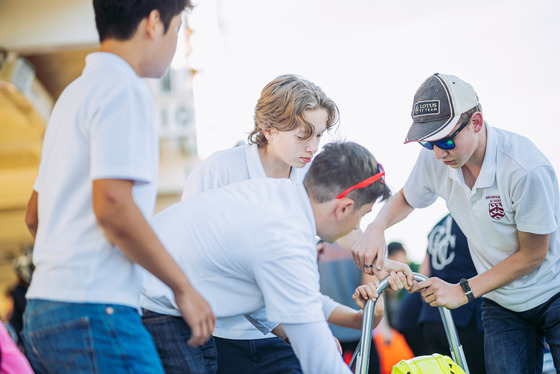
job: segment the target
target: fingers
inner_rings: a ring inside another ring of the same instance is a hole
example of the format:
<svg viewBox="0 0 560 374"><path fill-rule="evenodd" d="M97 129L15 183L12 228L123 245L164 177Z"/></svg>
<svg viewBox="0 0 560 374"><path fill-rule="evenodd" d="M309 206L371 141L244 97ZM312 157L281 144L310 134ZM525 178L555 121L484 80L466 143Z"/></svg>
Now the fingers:
<svg viewBox="0 0 560 374"><path fill-rule="evenodd" d="M372 268L383 266L384 256L384 249L385 247L384 238L381 231L381 238L378 238L378 233L376 232L371 233L366 230L354 244L351 249L351 251L354 261L360 270L367 274L373 274Z"/></svg>
<svg viewBox="0 0 560 374"><path fill-rule="evenodd" d="M383 269L385 261L385 260L384 256L380 255L378 255L375 262L376 269L379 271Z"/></svg>
<svg viewBox="0 0 560 374"><path fill-rule="evenodd" d="M358 308L362 309L365 307L365 303L363 299L361 297L360 293L357 288L352 296L352 298Z"/></svg>
<svg viewBox="0 0 560 374"><path fill-rule="evenodd" d="M359 269L363 270L364 268L364 259L358 246L360 242L359 238L358 241L352 246L351 251L352 256L354 261L355 262Z"/></svg>
<svg viewBox="0 0 560 374"><path fill-rule="evenodd" d="M432 282L431 279L426 280L421 282L414 282L412 286L409 291L411 293L415 292L420 291L431 286Z"/></svg>
<svg viewBox="0 0 560 374"><path fill-rule="evenodd" d="M384 299L383 297L379 297L376 302L374 310L374 317L379 317L384 315Z"/></svg>
<svg viewBox="0 0 560 374"><path fill-rule="evenodd" d="M406 277L406 281L410 287L413 285L414 277L414 273L407 264L397 261L390 260L386 259L384 267L386 271L391 271L400 272L404 273Z"/></svg>
<svg viewBox="0 0 560 374"><path fill-rule="evenodd" d="M188 345L192 347L197 347L202 345L208 341L214 329L215 323L215 319L213 315L208 316L200 321L192 328L191 333L191 337L188 342Z"/></svg>
<svg viewBox="0 0 560 374"><path fill-rule="evenodd" d="M364 255L357 252L352 251L352 255L355 263L356 263L357 267L365 273L371 275L373 275L373 266L374 268L373 261L373 257L368 255Z"/></svg>
<svg viewBox="0 0 560 374"><path fill-rule="evenodd" d="M365 288L367 292L368 299L372 300L376 300L378 296L377 287L373 282L369 282Z"/></svg>
<svg viewBox="0 0 560 374"><path fill-rule="evenodd" d="M408 285L409 285L409 289L408 287L409 290L411 286L412 287L415 282L414 279L414 271L413 273L411 269L410 272L405 272Z"/></svg>
<svg viewBox="0 0 560 374"><path fill-rule="evenodd" d="M363 309L367 300L375 301L378 297L377 287L373 282L369 282L368 284L357 287L355 292L352 297L356 305L361 309Z"/></svg>
<svg viewBox="0 0 560 374"><path fill-rule="evenodd" d="M391 289L394 291L405 288L405 284L407 284L406 279L403 273L399 272L399 273L392 271L389 274L387 278L388 283Z"/></svg>
<svg viewBox="0 0 560 374"><path fill-rule="evenodd" d="M410 290L412 286L408 283L408 279L404 273L400 272L391 271L387 277L387 281L390 287L393 291L396 291L400 289Z"/></svg>
<svg viewBox="0 0 560 374"><path fill-rule="evenodd" d="M377 292L375 289L368 285L363 285L361 286L360 286L356 289L361 299L366 300L372 299L376 299L377 297Z"/></svg>

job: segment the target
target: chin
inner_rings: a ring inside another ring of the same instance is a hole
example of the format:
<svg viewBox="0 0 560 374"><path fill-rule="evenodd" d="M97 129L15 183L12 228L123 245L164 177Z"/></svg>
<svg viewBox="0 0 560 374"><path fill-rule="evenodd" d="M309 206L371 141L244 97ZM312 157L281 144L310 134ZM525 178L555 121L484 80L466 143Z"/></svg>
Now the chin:
<svg viewBox="0 0 560 374"><path fill-rule="evenodd" d="M336 235L318 234L318 236L326 242L329 243L333 243L344 235Z"/></svg>

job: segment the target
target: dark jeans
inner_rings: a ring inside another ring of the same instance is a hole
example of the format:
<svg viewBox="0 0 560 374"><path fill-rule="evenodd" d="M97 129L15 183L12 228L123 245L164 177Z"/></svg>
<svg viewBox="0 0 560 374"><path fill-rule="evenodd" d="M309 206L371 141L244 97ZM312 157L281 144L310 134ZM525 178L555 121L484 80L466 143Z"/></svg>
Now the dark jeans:
<svg viewBox="0 0 560 374"><path fill-rule="evenodd" d="M556 370L560 374L560 292L541 305L524 312L513 312L488 299L483 299L482 308L483 312L482 319L484 327L485 339L484 345L485 349L486 370L490 374L501 373L516 374L542 374L543 366L544 344L545 340L549 344Z"/></svg>
<svg viewBox="0 0 560 374"><path fill-rule="evenodd" d="M187 343L191 336L191 330L185 321L180 317L159 314L145 309L143 311L142 322L152 337L166 373L167 374L183 373L196 374L211 374L216 373L217 365L217 354L213 338L203 345L196 348L191 347Z"/></svg>
<svg viewBox="0 0 560 374"><path fill-rule="evenodd" d="M474 315L471 321L466 327L456 327L459 340L463 350L470 373L477 374L485 374L484 347L484 332L477 330L475 317ZM423 354L428 354L438 353L451 357L450 349L443 322L426 322L421 324L422 335L425 347L428 352Z"/></svg>
<svg viewBox="0 0 560 374"><path fill-rule="evenodd" d="M270 338L250 340L238 340L226 339L214 337L218 353L218 374L301 374L302 372L299 362L290 345L286 344L281 338Z"/></svg>

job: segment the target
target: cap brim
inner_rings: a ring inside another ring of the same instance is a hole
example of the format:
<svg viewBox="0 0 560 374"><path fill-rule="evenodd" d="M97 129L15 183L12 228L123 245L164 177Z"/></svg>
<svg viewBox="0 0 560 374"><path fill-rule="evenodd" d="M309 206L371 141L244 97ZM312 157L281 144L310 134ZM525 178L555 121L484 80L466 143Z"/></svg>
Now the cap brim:
<svg viewBox="0 0 560 374"><path fill-rule="evenodd" d="M409 130L404 143L423 141L423 142L439 140L447 136L457 124L461 115L459 114L450 120L446 120L429 122L413 122Z"/></svg>

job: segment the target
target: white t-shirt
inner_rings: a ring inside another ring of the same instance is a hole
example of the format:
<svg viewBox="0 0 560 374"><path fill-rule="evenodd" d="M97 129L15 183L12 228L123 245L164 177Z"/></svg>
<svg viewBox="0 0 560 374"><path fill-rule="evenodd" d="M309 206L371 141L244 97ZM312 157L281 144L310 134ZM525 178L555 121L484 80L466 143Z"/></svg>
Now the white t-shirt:
<svg viewBox="0 0 560 374"><path fill-rule="evenodd" d="M135 181L132 191L135 202L147 218L153 214L157 190L158 161L159 156L153 99L149 88L124 60L114 54L98 52L87 56L84 73L65 89L55 106L46 131L38 176L34 188L38 193L39 223L33 256L36 269L26 297L72 302L111 303L138 307L141 281L138 267L124 256L120 250L109 242L97 222L92 207L92 182L97 179L123 179Z"/></svg>
<svg viewBox="0 0 560 374"><path fill-rule="evenodd" d="M548 254L542 264L532 272L484 296L511 310L518 312L528 310L542 304L560 290L560 238L557 233L560 211L559 184L553 168L547 159L526 137L487 126L487 143L486 152L480 174L472 190L467 187L460 169L452 169L436 159L432 151L422 150L404 188L404 193L409 204L416 208L426 207L434 202L438 196L444 199L451 214L467 237L470 251L476 268L479 274L493 267L519 249L518 231L539 234L551 234Z"/></svg>
<svg viewBox="0 0 560 374"><path fill-rule="evenodd" d="M312 207L304 187L286 179L260 178L231 184L225 187L208 191L173 205L156 215L153 220L154 230L166 248L189 278L192 285L208 302L217 318L242 316L265 308L268 320L284 324L295 324L305 331L313 326L323 326L322 331L329 331L322 309L315 237L316 227ZM331 333L326 340L317 336L302 338L293 334L295 346L301 346L301 340L314 342L315 350L303 350L297 355L301 362L317 362L324 359L335 372L349 372L333 342ZM144 283L143 307L158 313L169 315L179 315L171 290L157 278L147 274ZM318 373L316 369L310 368L307 372Z"/></svg>
<svg viewBox="0 0 560 374"><path fill-rule="evenodd" d="M284 179L261 178L232 184L226 187L205 192L171 206L153 217L153 227L161 241L189 278L194 287L207 299L217 318L241 315L258 310L266 305L269 320L295 323L312 322L325 319L322 313L319 295L319 280L315 239L316 228L312 208L304 188ZM173 315L181 315L173 305L174 299L171 290L155 277L148 275L144 283L145 307L158 313ZM160 303L162 296L168 301Z"/></svg>
<svg viewBox="0 0 560 374"><path fill-rule="evenodd" d="M195 168L189 175L183 191L182 200L205 191L226 186L232 183L250 179L267 178L266 174L262 165L256 143L232 148L216 152ZM248 317L254 321L252 325L244 316L234 316L227 318L218 318L213 334L218 337L230 339L259 339L276 337L272 333L264 333L272 327L264 321ZM290 181L301 185L310 165L308 165L302 168L292 168L290 175ZM339 304L327 296L322 295L323 310L327 318ZM255 328L260 322L265 322L260 329ZM262 313L254 313L252 317L259 317Z"/></svg>

